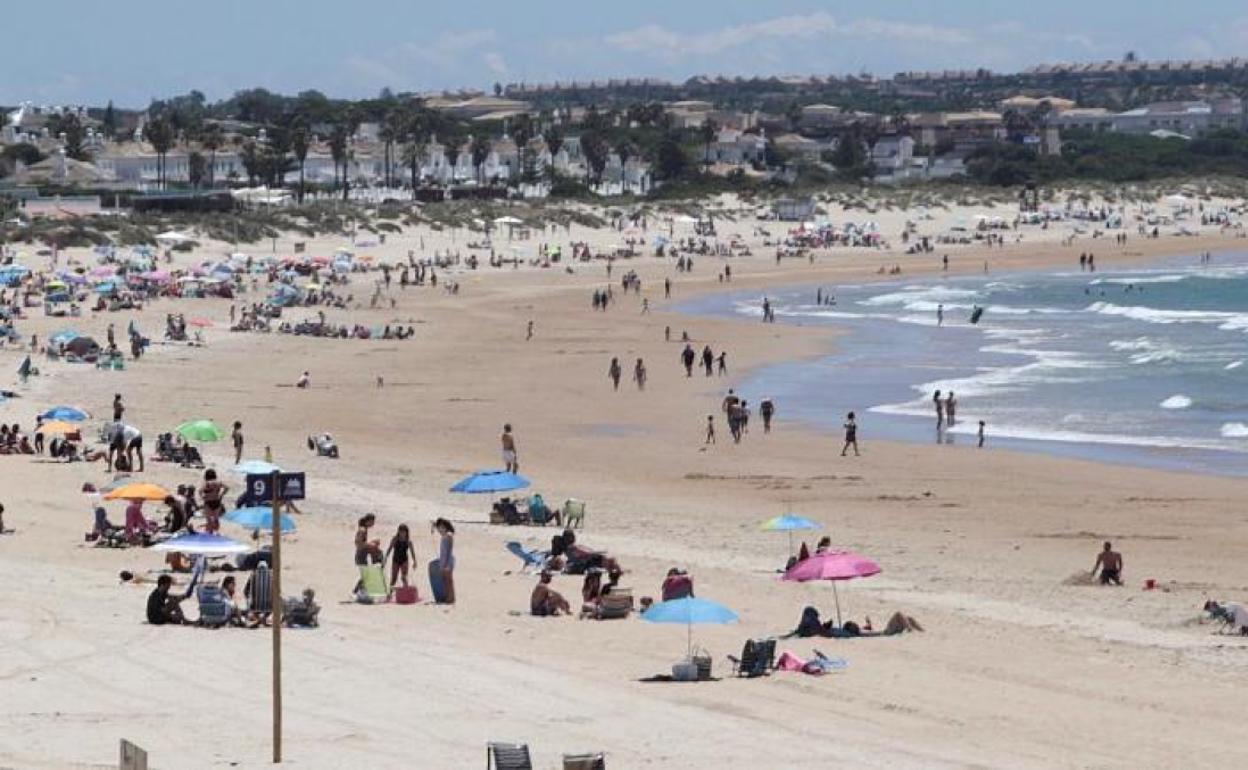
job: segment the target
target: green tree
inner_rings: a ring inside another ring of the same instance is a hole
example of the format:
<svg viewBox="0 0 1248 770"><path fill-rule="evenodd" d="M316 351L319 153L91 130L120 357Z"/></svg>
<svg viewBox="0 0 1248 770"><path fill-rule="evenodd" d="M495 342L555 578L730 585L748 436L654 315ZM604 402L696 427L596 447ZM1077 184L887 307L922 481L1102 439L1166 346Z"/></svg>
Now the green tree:
<svg viewBox="0 0 1248 770"><path fill-rule="evenodd" d="M217 152L225 144L225 137L224 132L220 124L213 122L205 125L200 135L200 146L208 152L209 159L207 173L208 187L215 187L216 156Z"/></svg>
<svg viewBox="0 0 1248 770"><path fill-rule="evenodd" d="M305 194L305 167L310 144L310 132L308 128L301 120L297 120L291 131L291 149L299 171L299 181L297 199L299 203L303 202Z"/></svg>
<svg viewBox="0 0 1248 770"><path fill-rule="evenodd" d="M489 138L481 132L471 138L470 151L473 165L476 173L476 177L478 184L484 184L482 176L484 163L488 157L491 149Z"/></svg>
<svg viewBox="0 0 1248 770"><path fill-rule="evenodd" d="M198 189L207 175L207 161L204 155L198 151L191 151L188 156L188 180L193 187Z"/></svg>
<svg viewBox="0 0 1248 770"><path fill-rule="evenodd" d="M102 120L102 130L105 137L111 140L115 136L118 126L118 122L116 113L112 99L107 104Z"/></svg>
<svg viewBox="0 0 1248 770"><path fill-rule="evenodd" d="M660 180L669 181L679 179L687 173L690 166L689 158L684 148L675 136L669 133L665 135L658 145L655 156L655 177Z"/></svg>
<svg viewBox="0 0 1248 770"><path fill-rule="evenodd" d="M551 161L548 170L548 174L551 181L553 181L557 172L555 167L554 158L562 148L564 141L564 137L561 131L558 127L551 125L542 136L551 157Z"/></svg>
<svg viewBox="0 0 1248 770"><path fill-rule="evenodd" d="M719 128L716 122L708 118L703 123L699 128L698 132L700 138L703 143L703 151L702 156L704 164L710 164L710 157L709 148L711 143L714 142L718 134Z"/></svg>
<svg viewBox="0 0 1248 770"><path fill-rule="evenodd" d="M603 135L596 131L587 131L581 135L580 140L581 148L591 173L591 179L597 182L601 182L602 174L605 168L608 152L608 145Z"/></svg>
<svg viewBox="0 0 1248 770"><path fill-rule="evenodd" d="M174 144L176 136L173 128L169 121L162 115L158 115L148 121L144 129L144 136L151 145L157 156L157 186L164 190L166 180L166 168L167 154Z"/></svg>

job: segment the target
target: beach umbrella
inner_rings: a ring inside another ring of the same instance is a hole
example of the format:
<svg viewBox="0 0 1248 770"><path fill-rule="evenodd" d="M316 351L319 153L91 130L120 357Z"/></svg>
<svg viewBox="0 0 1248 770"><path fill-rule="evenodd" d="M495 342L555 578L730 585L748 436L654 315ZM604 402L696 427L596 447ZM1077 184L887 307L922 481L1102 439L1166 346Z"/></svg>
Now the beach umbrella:
<svg viewBox="0 0 1248 770"><path fill-rule="evenodd" d="M271 530L273 525L272 510L269 506L251 506L233 510L224 515L224 519L239 526L255 530ZM280 513L279 520L282 533L295 531L296 525L292 518Z"/></svg>
<svg viewBox="0 0 1248 770"><path fill-rule="evenodd" d="M768 520L759 527L764 531L783 531L788 533L790 556L793 551L793 545L792 532L799 530L812 530L820 528L819 524L809 519L791 514L785 514Z"/></svg>
<svg viewBox="0 0 1248 770"><path fill-rule="evenodd" d="M91 416L84 410L74 407L61 405L50 408L38 416L46 420L73 422L83 422Z"/></svg>
<svg viewBox="0 0 1248 770"><path fill-rule="evenodd" d="M832 581L837 613L837 624L841 626L841 612L836 584L840 581L875 575L881 571L877 563L866 557L850 552L825 552L811 557L797 563L782 576L784 581L805 582L821 580Z"/></svg>
<svg viewBox="0 0 1248 770"><path fill-rule="evenodd" d="M178 435L189 441L212 442L220 440L227 434L210 420L202 419L182 423L174 430Z"/></svg>
<svg viewBox="0 0 1248 770"><path fill-rule="evenodd" d="M214 556L221 556L241 554L249 552L251 548L245 544L217 534L201 533L190 533L177 536L152 546L152 551L175 552L191 555Z"/></svg>
<svg viewBox="0 0 1248 770"><path fill-rule="evenodd" d="M724 624L734 622L739 618L734 611L709 600L691 597L678 599L653 604L640 615L642 620L654 623L683 624L687 626L688 640L688 657L692 659L692 624Z"/></svg>
<svg viewBox="0 0 1248 770"><path fill-rule="evenodd" d="M232 471L240 475L266 475L276 472L280 472L280 467L274 464L259 460L248 460L233 466Z"/></svg>
<svg viewBox="0 0 1248 770"><path fill-rule="evenodd" d="M36 432L48 435L63 435L76 433L82 429L80 425L61 420L53 420L40 425Z"/></svg>
<svg viewBox="0 0 1248 770"><path fill-rule="evenodd" d="M105 500L139 500L162 501L171 495L169 491L156 484L143 482L141 483L129 483L111 490L104 495Z"/></svg>
<svg viewBox="0 0 1248 770"><path fill-rule="evenodd" d="M527 487L531 484L528 479L517 474L495 470L477 472L461 480L450 488L451 492L474 494L492 493L510 491Z"/></svg>
<svg viewBox="0 0 1248 770"><path fill-rule="evenodd" d="M51 336L48 340L55 346L60 346L65 344L80 336L80 333L72 329L64 329Z"/></svg>

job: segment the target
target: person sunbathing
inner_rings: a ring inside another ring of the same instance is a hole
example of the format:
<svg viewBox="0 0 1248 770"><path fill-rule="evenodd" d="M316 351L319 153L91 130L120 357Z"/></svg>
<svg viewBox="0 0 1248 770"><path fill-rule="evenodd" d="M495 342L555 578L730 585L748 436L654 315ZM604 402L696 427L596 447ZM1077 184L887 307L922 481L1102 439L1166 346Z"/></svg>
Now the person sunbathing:
<svg viewBox="0 0 1248 770"><path fill-rule="evenodd" d="M552 573L548 570L543 570L540 575L538 584L533 589L530 600L531 614L540 617L566 615L571 615L570 605L563 596L551 588Z"/></svg>
<svg viewBox="0 0 1248 770"><path fill-rule="evenodd" d="M593 551L578 544L574 530L565 529L561 534L552 538L551 557L560 557L564 564L564 571L570 574L586 573L590 569L603 569L616 581L623 572L617 561L604 552Z"/></svg>

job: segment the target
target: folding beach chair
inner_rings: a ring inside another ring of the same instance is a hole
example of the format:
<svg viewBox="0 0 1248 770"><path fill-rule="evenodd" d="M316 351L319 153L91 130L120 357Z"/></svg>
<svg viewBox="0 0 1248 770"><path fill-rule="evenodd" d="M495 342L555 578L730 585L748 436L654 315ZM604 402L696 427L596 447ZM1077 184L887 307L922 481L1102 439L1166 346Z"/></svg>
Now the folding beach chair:
<svg viewBox="0 0 1248 770"><path fill-rule="evenodd" d="M199 625L211 628L217 628L225 625L229 622L232 611L221 588L214 585L199 585L196 594L199 610Z"/></svg>
<svg viewBox="0 0 1248 770"><path fill-rule="evenodd" d="M775 645L775 639L750 639L745 642L740 658L729 655L728 659L733 665L734 675L752 678L766 675L770 669L774 667Z"/></svg>
<svg viewBox="0 0 1248 770"><path fill-rule="evenodd" d="M634 609L634 600L631 589L612 588L611 592L601 597L599 603L595 618L600 620L621 619L627 618Z"/></svg>
<svg viewBox="0 0 1248 770"><path fill-rule="evenodd" d="M366 595L374 602L385 602L389 595L389 590L381 564L360 565L360 581Z"/></svg>
<svg viewBox="0 0 1248 770"><path fill-rule="evenodd" d="M567 528L573 528L583 526L586 507L584 501L573 499L569 499L565 501L563 509L563 526Z"/></svg>
<svg viewBox="0 0 1248 770"><path fill-rule="evenodd" d="M498 770L532 770L533 767L528 746L524 744L509 744L490 742L487 746L487 770L491 768Z"/></svg>
<svg viewBox="0 0 1248 770"><path fill-rule="evenodd" d="M256 568L247 584L246 596L248 604L248 612L257 622L266 623L273 611L272 598L272 586L270 569L267 564L261 562Z"/></svg>
<svg viewBox="0 0 1248 770"><path fill-rule="evenodd" d="M567 754L563 755L563 770L605 770L605 753L598 753L570 755Z"/></svg>
<svg viewBox="0 0 1248 770"><path fill-rule="evenodd" d="M508 551L523 561L522 572L530 570L541 570L545 565L548 558L548 552L537 550L525 550L519 542L515 541L508 541L505 546Z"/></svg>

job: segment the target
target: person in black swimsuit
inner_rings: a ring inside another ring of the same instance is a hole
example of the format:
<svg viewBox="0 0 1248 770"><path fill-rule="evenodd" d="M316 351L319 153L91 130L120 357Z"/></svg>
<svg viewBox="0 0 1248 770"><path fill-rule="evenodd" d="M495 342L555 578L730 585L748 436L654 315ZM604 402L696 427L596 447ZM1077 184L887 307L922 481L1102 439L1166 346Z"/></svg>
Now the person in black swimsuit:
<svg viewBox="0 0 1248 770"><path fill-rule="evenodd" d="M401 577L403 587L410 585L408 581L410 564L416 562L416 554L411 540L408 525L400 524L390 543L385 556L385 560L391 560L391 572L390 583L391 587L395 587Z"/></svg>

